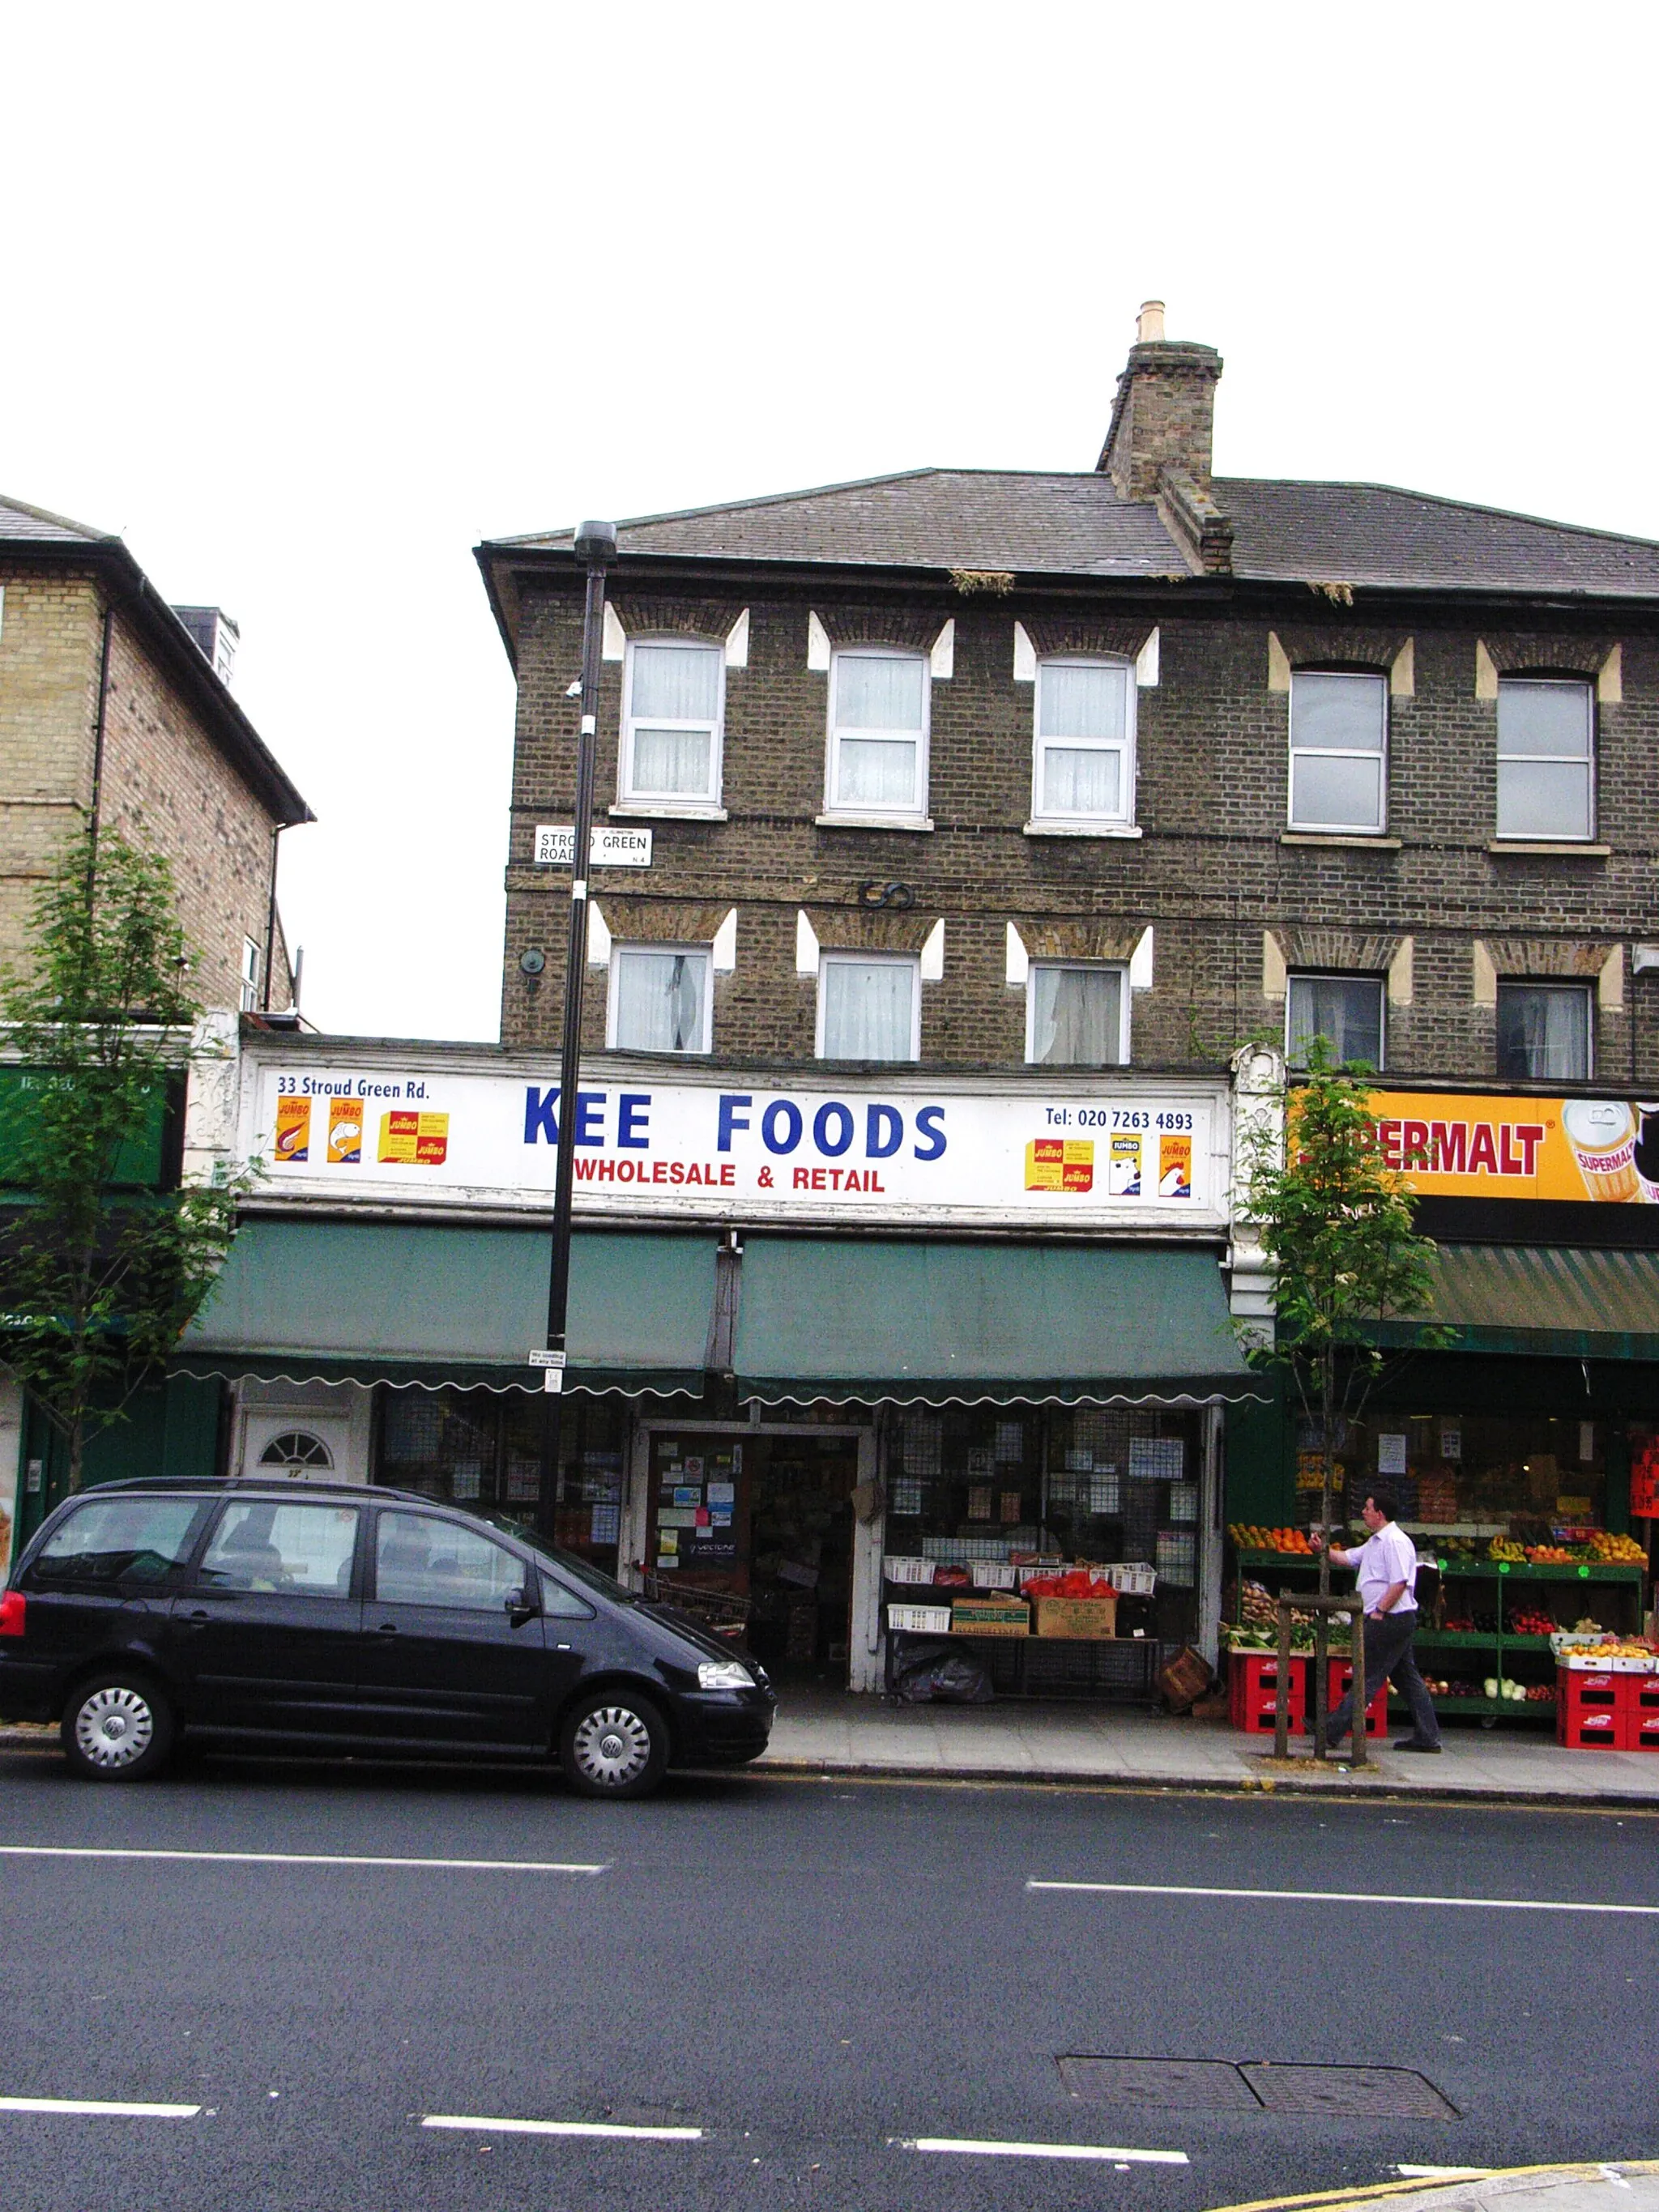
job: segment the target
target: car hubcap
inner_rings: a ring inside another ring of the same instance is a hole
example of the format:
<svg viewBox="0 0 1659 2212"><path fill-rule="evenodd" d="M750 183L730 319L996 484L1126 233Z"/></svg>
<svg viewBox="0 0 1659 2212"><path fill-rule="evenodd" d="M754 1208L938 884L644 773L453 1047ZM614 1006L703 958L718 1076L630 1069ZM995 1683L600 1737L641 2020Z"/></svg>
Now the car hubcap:
<svg viewBox="0 0 1659 2212"><path fill-rule="evenodd" d="M650 1732L641 1716L629 1709L618 1706L601 1708L584 1717L574 1735L574 1747L576 1762L584 1780L608 1789L621 1788L638 1778L649 1763L652 1747Z"/></svg>
<svg viewBox="0 0 1659 2212"><path fill-rule="evenodd" d="M91 1765L110 1771L131 1765L148 1750L155 1733L154 1716L147 1702L137 1691L121 1686L99 1689L83 1703L77 1715L75 1731L77 1747Z"/></svg>

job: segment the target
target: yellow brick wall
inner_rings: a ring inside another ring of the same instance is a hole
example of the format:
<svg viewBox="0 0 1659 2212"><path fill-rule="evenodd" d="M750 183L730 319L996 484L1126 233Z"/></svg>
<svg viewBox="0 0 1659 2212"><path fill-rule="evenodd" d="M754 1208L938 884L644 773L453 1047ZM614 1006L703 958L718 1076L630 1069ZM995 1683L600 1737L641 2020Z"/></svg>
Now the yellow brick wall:
<svg viewBox="0 0 1659 2212"><path fill-rule="evenodd" d="M102 605L95 579L65 569L29 572L24 566L0 562L0 967L14 964L23 949L25 928L39 884L51 871L53 854L64 836L79 828L90 797Z"/></svg>

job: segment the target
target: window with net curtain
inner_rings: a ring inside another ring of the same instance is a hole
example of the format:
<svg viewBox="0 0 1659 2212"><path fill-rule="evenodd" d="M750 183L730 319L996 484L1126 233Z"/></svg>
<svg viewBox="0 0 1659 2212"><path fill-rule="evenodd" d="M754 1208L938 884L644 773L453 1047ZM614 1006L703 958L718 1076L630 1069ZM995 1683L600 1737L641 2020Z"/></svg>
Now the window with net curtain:
<svg viewBox="0 0 1659 2212"><path fill-rule="evenodd" d="M889 651L849 650L834 653L830 678L831 743L827 811L920 816L926 812L927 665L921 654Z"/></svg>
<svg viewBox="0 0 1659 2212"><path fill-rule="evenodd" d="M623 799L715 805L720 792L720 736L724 656L720 646L682 641L640 641L629 643L623 754Z"/></svg>
<svg viewBox="0 0 1659 2212"><path fill-rule="evenodd" d="M881 957L826 953L821 956L819 975L819 1057L828 1060L909 1062L918 1057L917 1036L919 963L911 957Z"/></svg>
<svg viewBox="0 0 1659 2212"><path fill-rule="evenodd" d="M1036 1064L1079 1066L1107 1066L1124 1064L1122 1020L1127 979L1121 968L1081 964L1032 963L1028 981L1028 1060Z"/></svg>
<svg viewBox="0 0 1659 2212"><path fill-rule="evenodd" d="M708 949L613 945L611 964L609 1043L613 1048L663 1053L704 1053L710 1049L710 955Z"/></svg>
<svg viewBox="0 0 1659 2212"><path fill-rule="evenodd" d="M1502 678L1498 686L1498 836L1558 841L1589 840L1593 835L1593 711L1589 683L1551 678Z"/></svg>
<svg viewBox="0 0 1659 2212"><path fill-rule="evenodd" d="M1504 1077L1547 1080L1587 1080L1590 1073L1590 990L1581 985L1499 981L1497 995L1498 1073Z"/></svg>
<svg viewBox="0 0 1659 2212"><path fill-rule="evenodd" d="M1386 818L1385 763L1387 720L1387 680L1380 674L1297 671L1292 673L1290 708L1290 825L1294 829L1364 833L1382 831Z"/></svg>
<svg viewBox="0 0 1659 2212"><path fill-rule="evenodd" d="M1058 658L1039 663L1036 696L1036 743L1033 816L1035 820L1127 822L1133 812L1132 717L1134 692L1127 662Z"/></svg>
<svg viewBox="0 0 1659 2212"><path fill-rule="evenodd" d="M1316 1037L1325 1038L1333 1062L1362 1061L1376 1070L1383 1066L1382 982L1381 978L1312 975L1291 976L1287 994L1287 1058L1291 1066L1306 1067Z"/></svg>

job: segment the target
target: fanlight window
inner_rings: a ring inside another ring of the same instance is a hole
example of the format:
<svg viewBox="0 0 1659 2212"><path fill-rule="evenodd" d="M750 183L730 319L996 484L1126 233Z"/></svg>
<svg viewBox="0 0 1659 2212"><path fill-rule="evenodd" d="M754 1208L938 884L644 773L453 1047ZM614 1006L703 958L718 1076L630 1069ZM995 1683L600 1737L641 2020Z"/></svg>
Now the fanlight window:
<svg viewBox="0 0 1659 2212"><path fill-rule="evenodd" d="M320 1438L308 1432L296 1430L280 1433L268 1443L260 1456L260 1465L313 1471L331 1470L333 1463L330 1449Z"/></svg>

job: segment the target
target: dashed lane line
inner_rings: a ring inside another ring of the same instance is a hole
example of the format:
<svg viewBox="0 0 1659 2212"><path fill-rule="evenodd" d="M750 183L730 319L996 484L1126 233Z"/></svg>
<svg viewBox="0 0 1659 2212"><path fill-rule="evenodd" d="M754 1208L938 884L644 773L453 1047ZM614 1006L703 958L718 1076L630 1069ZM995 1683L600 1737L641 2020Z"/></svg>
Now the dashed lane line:
<svg viewBox="0 0 1659 2212"><path fill-rule="evenodd" d="M0 2096L0 2113L179 2120L196 2118L203 2108L198 2105Z"/></svg>
<svg viewBox="0 0 1659 2212"><path fill-rule="evenodd" d="M1191 2162L1185 2152L1057 2143L921 2136L890 2139L896 2148L918 2152L1133 2164L1186 2166Z"/></svg>
<svg viewBox="0 0 1659 2212"><path fill-rule="evenodd" d="M1659 1905L1370 1893L1352 1893L1032 1879L1024 1884L1028 1892L1065 1893L1284 1902L1410 1906L1439 1909L1467 1909L1610 1916L1659 1917Z"/></svg>
<svg viewBox="0 0 1659 2212"><path fill-rule="evenodd" d="M118 1847L80 1847L0 1844L0 1857L68 1860L298 1866L330 1866L397 1869L598 1875L609 1870L609 1863L534 1862L453 1857Z"/></svg>
<svg viewBox="0 0 1659 2212"><path fill-rule="evenodd" d="M543 2136L675 2142L696 2142L703 2139L703 2130L696 2127L668 2127L451 2114L428 2114L419 2123L423 2129L490 2132Z"/></svg>

